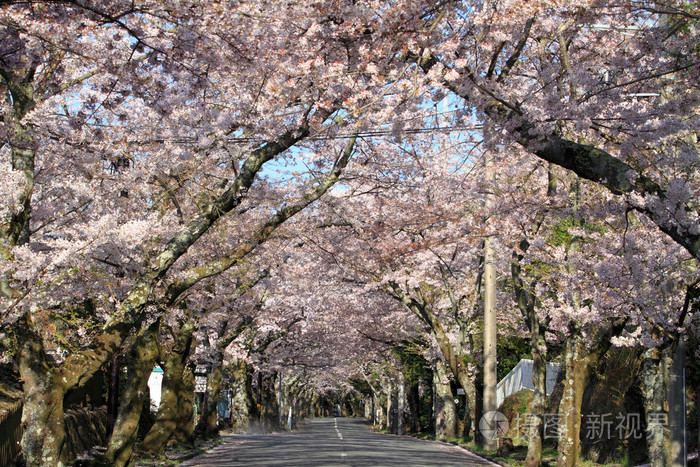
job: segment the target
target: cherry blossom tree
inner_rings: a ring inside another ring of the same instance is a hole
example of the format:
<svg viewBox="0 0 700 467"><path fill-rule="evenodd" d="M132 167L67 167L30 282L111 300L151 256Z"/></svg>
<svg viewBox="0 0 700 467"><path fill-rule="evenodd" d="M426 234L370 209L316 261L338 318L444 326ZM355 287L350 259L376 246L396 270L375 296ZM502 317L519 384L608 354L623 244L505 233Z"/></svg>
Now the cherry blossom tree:
<svg viewBox="0 0 700 467"><path fill-rule="evenodd" d="M368 7L340 10L347 18L337 22L324 6L292 6L269 17L259 5L242 6L234 17L216 5L191 4L191 9L159 3L137 5L117 2L97 5L84 3L3 6L4 35L9 45L3 78L7 119L5 156L14 162L2 170L11 177L4 225L4 320L22 326L22 335L34 335L26 309L69 301L76 295L93 295L104 326L87 350L72 354L64 364L43 375L30 365L20 365L27 392L24 451L31 463L43 455L66 462L60 451L62 432L58 427L54 437L40 433L47 422L39 407L56 407L56 400L35 402L32 390L50 380L56 397L97 370L119 346L131 327L140 323L155 288L176 261L219 219L236 209L251 210L253 200L264 198L251 189L262 166L311 134L317 135L376 111L372 100L383 96L375 75L353 75L359 64L371 62L365 54L388 55L370 48L373 36L364 32L377 13ZM328 161L332 167L339 160L336 153L323 155L324 140L317 139L305 149L317 172ZM43 361L40 338L26 339L19 356L29 361ZM45 167L46 182L36 186L37 167ZM347 109L344 118L328 120L340 108ZM35 98L50 84L50 92L40 101ZM47 424L60 426L60 404L55 419ZM229 143L231 137L245 143L237 148ZM45 206L31 206L32 199L45 201ZM394 47L385 35L381 47ZM52 288L66 290L63 295L52 294ZM94 282L95 275L103 275L104 282ZM92 282L90 293L82 287ZM346 79L336 79L342 70Z"/></svg>
<svg viewBox="0 0 700 467"><path fill-rule="evenodd" d="M634 209L648 217L664 232L698 258L697 213L693 201L696 183L697 149L693 143L697 126L696 72L698 64L697 33L697 9L688 2L602 3L577 2L559 6L544 1L521 5L498 2L447 5L432 18L432 27L410 45L406 56L416 61L432 80L464 99L466 103L479 111L494 128L492 135L504 135L538 157L573 171L581 177L600 183Z"/></svg>
<svg viewBox="0 0 700 467"><path fill-rule="evenodd" d="M318 386L328 388L356 372L352 360L376 352L366 330L382 328L401 342L426 326L458 381L471 393L475 368L464 363L474 352L475 317L480 305L483 238L496 245L498 276L511 278L517 304L500 296L501 321L529 326L534 351L546 353L546 340L558 339L570 347L571 366L584 366L611 341L617 345L640 343L651 349L672 349L697 310L698 211L697 6L682 0L631 2L408 2L353 1L275 4L267 2L81 1L3 3L0 7L0 179L0 315L4 348L17 338L17 360L25 391L23 450L30 464L64 464L62 402L66 390L83 384L120 349L133 328L178 316L179 306L223 312L222 303L236 294L228 279L246 267L262 271L258 250L273 239L285 265L273 270L271 296L260 311L259 336L274 336L283 330L286 312L304 313L304 319L260 352L270 372L310 370ZM38 328L44 315L53 327L62 320L60 342L73 352L60 366L47 358L48 333ZM496 158L494 183L489 183L478 158L486 153ZM470 127L455 138L436 138L432 126ZM556 174L561 188L547 197L548 173ZM431 102L446 101L451 110L436 118ZM562 450L561 465L576 461L576 447ZM598 337L602 346L587 349L580 336ZM649 244L663 255L649 255Z"/></svg>

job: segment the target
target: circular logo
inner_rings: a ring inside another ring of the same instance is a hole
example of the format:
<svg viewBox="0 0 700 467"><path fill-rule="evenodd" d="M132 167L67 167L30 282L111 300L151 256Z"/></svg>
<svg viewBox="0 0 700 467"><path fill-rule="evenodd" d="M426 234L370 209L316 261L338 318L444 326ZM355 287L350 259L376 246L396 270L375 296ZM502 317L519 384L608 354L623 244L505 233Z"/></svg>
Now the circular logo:
<svg viewBox="0 0 700 467"><path fill-rule="evenodd" d="M482 435L486 440L495 440L506 435L508 431L509 425L507 418L503 413L496 411L491 411L484 414L481 418L479 424L479 428Z"/></svg>

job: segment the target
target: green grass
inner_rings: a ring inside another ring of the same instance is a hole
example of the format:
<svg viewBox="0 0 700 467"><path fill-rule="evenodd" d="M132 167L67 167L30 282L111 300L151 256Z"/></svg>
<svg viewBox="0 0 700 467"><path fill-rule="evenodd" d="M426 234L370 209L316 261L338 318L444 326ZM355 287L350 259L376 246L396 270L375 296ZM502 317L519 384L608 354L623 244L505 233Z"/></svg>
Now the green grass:
<svg viewBox="0 0 700 467"><path fill-rule="evenodd" d="M514 449L510 452L504 455L499 456L495 450L491 451L485 450L474 442L471 436L466 439L451 438L439 440L446 442L462 447L476 454L487 458L502 465L517 467L523 466L527 455L527 446L525 439L518 439L514 440ZM556 466L557 460L557 451L553 445L546 443L543 447L541 467L552 467ZM586 460L580 460L577 465L583 467L627 467L626 462L601 464ZM410 434L409 435L419 439L430 440L435 440L435 436L429 433L424 433Z"/></svg>

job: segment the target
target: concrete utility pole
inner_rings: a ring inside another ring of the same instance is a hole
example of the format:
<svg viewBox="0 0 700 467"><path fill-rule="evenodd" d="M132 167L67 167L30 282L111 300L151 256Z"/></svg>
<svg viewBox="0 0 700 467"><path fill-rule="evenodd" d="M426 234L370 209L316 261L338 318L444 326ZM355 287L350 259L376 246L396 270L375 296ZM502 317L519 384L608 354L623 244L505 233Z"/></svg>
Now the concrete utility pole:
<svg viewBox="0 0 700 467"><path fill-rule="evenodd" d="M398 402L397 425L397 435L403 435L404 422L405 400L405 379L402 371L399 375L398 394Z"/></svg>
<svg viewBox="0 0 700 467"><path fill-rule="evenodd" d="M687 466L686 437L685 368L685 339L681 335L677 348L670 370L668 387L669 423L672 467L683 467Z"/></svg>
<svg viewBox="0 0 700 467"><path fill-rule="evenodd" d="M484 320L484 365L483 414L498 410L496 393L497 381L497 330L495 305L496 297L496 283L493 248L491 239L487 237L484 248ZM484 450L497 450L497 439L495 435L484 439Z"/></svg>
<svg viewBox="0 0 700 467"><path fill-rule="evenodd" d="M496 419L488 413L497 411L497 334L496 311L496 283L495 256L493 248L494 240L490 237L486 237L484 244L484 348L483 391L483 415L492 422ZM489 429L491 436L484 436L484 450L495 450L498 446L495 426L493 432ZM492 184L495 178L492 166L492 157L487 155L485 161L487 177ZM489 215L493 205L493 192L488 192L485 204L487 215Z"/></svg>

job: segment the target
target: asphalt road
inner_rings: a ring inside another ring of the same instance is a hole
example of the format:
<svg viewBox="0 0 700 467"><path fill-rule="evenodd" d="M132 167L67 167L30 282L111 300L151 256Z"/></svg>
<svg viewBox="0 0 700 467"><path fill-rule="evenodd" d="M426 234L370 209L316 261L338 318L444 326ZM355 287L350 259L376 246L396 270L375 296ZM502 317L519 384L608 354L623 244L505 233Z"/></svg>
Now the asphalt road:
<svg viewBox="0 0 700 467"><path fill-rule="evenodd" d="M405 467L422 466L494 466L497 465L459 448L448 444L382 434L371 432L364 420L347 418L316 418L306 422L303 429L288 433L261 435L241 435L225 436L223 444L213 450L179 465L188 467L199 466L344 466L398 466Z"/></svg>

